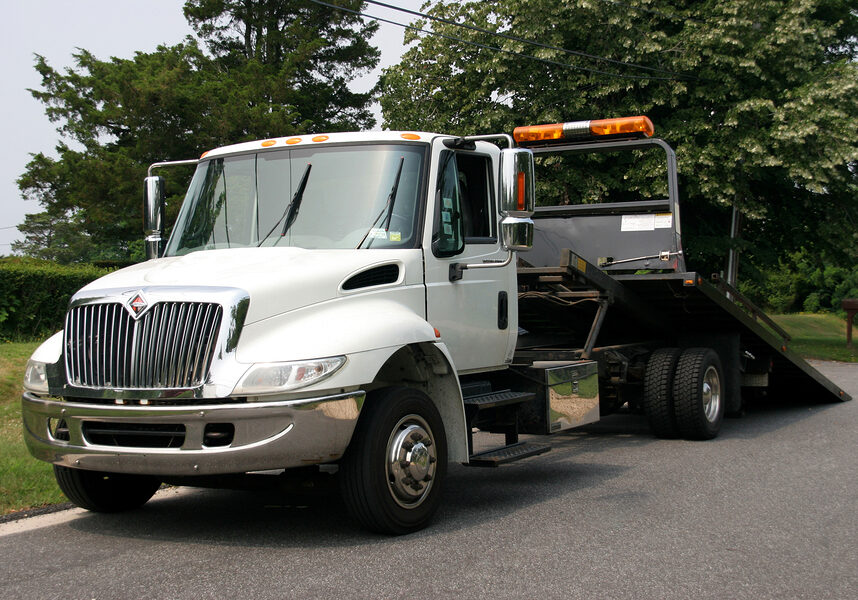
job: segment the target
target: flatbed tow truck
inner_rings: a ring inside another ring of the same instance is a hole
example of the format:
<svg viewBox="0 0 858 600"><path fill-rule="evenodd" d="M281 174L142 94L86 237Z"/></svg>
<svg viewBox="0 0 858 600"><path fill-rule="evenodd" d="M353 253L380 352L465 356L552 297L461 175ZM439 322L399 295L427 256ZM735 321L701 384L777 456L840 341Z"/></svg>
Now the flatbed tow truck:
<svg viewBox="0 0 858 600"><path fill-rule="evenodd" d="M75 504L93 511L121 511L142 506L163 481L183 485L233 485L244 479L334 470L349 513L368 529L399 535L427 526L439 504L448 462L491 467L548 452L548 445L519 440L520 434L554 434L591 423L625 405L645 415L655 436L706 440L718 435L725 414L739 415L753 394L801 395L821 401L845 401L851 398L789 349L789 336L731 286L686 269L682 245L675 154L645 116L518 128L514 134L459 137L422 132L337 133L250 142L212 150L197 160L154 164L146 181L145 214L148 261L95 280L72 298L64 329L38 348L28 364L23 401L24 437L33 456L53 464L60 488ZM534 156L545 153L618 152L661 147L667 159L668 199L535 208ZM167 245L163 244L163 182L152 170L191 162L198 167ZM474 452L475 430L504 436L497 449Z"/></svg>

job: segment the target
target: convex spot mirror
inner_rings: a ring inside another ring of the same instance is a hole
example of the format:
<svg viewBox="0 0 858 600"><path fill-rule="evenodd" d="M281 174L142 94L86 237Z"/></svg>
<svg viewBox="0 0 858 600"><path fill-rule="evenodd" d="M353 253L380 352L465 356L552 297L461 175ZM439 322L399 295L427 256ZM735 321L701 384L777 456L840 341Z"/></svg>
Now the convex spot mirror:
<svg viewBox="0 0 858 600"><path fill-rule="evenodd" d="M513 251L527 251L531 249L533 245L534 223L530 218L506 217L501 224L503 245L505 249Z"/></svg>

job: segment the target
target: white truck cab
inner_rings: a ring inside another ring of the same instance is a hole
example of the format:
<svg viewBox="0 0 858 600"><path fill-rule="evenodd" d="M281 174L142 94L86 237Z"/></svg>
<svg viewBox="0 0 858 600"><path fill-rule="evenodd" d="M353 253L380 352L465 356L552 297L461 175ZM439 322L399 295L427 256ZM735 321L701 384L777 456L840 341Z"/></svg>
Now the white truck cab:
<svg viewBox="0 0 858 600"><path fill-rule="evenodd" d="M169 240L162 244L163 180L150 174L146 182L147 247L151 260L110 274L86 286L72 298L65 328L37 349L28 366L23 405L25 436L32 454L55 465L59 485L75 503L94 510L116 510L142 504L165 478L241 473L340 462L347 499L357 517L372 528L401 533L423 526L436 507L447 460L469 461L468 435L459 375L500 370L512 361L517 331L515 251L526 249L532 239L533 183L532 154L527 150L498 147L495 143L419 132L374 132L300 136L238 144L206 152L198 164Z"/></svg>

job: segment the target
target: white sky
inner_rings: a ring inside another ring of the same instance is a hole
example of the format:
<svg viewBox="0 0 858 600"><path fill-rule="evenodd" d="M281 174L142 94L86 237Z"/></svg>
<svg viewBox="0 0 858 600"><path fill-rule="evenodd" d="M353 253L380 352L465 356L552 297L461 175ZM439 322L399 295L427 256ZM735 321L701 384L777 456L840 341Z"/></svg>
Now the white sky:
<svg viewBox="0 0 858 600"><path fill-rule="evenodd" d="M182 14L183 0L1 0L4 16L0 47L0 73L4 79L0 91L0 128L0 137L6 144L7 150L0 164L0 255L9 254L11 242L23 238L15 227L22 222L25 214L42 211L38 203L23 200L15 182L24 171L31 154L41 152L55 156L54 148L60 138L55 124L48 121L42 104L32 97L26 88L39 89L40 78L34 68L34 53L44 55L53 68L60 70L72 65L72 54L76 48L84 48L103 61L112 57L131 58L136 51L151 52L160 44L173 45L192 33ZM355 89L363 90L374 84L382 68L397 63L402 51L403 28L382 22L372 42L383 52L379 68L356 84ZM365 13L403 23L413 20L410 15L368 4ZM423 0L387 0L391 4L419 11ZM381 121L376 106L376 119Z"/></svg>

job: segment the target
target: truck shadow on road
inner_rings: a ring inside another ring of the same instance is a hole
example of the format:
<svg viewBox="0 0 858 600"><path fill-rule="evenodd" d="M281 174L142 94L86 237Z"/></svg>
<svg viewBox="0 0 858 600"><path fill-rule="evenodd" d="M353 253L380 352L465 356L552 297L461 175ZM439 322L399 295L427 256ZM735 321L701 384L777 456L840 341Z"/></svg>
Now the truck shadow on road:
<svg viewBox="0 0 858 600"><path fill-rule="evenodd" d="M155 499L141 509L121 514L102 514L88 513L68 524L82 535L89 535L233 547L310 548L389 544L412 544L415 538L442 536L480 526L542 502L551 501L587 488L596 488L611 479L621 476L627 467L602 463L575 463L572 456L562 460L535 459L498 469L477 469L451 464L440 511L428 529L409 536L389 537L363 531L348 516L335 488L300 494L286 495L277 491L208 490L185 488Z"/></svg>
<svg viewBox="0 0 858 600"><path fill-rule="evenodd" d="M639 449L652 457L682 453L682 447L700 449L699 444L730 444L730 440L757 438L817 416L823 416L843 405L790 400L759 402L751 406L745 418L726 420L721 436L714 442L688 442L681 440L658 440L650 434L644 417L623 412L608 417L599 423L551 437L530 438L551 444L554 449L547 454L494 469L472 468L451 464L441 506L433 525L421 532L397 539L363 532L348 516L336 489L335 477L315 489L288 494L280 490L248 491L181 488L153 500L142 509L122 514L85 514L68 525L82 534L222 546L295 548L355 546L382 544L410 544L417 538L443 537L492 524L505 517L541 503L552 502L561 510L574 511L575 499L590 490L609 489L611 481L635 469ZM629 501L646 501L644 492Z"/></svg>

